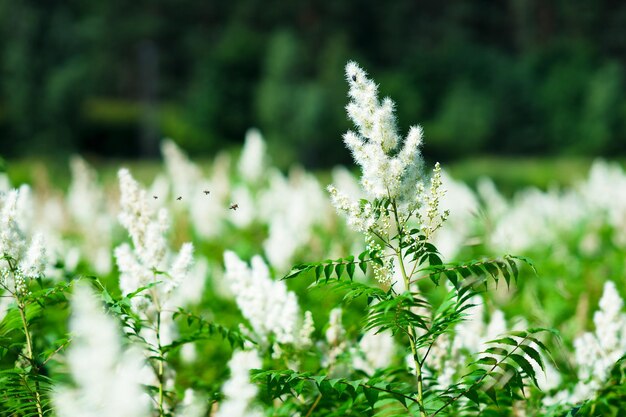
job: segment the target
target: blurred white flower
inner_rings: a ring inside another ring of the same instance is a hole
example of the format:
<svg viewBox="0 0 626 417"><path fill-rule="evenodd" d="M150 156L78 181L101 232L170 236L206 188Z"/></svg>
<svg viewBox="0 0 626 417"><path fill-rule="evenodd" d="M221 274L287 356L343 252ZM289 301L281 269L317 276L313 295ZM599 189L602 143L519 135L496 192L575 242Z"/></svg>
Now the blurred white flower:
<svg viewBox="0 0 626 417"><path fill-rule="evenodd" d="M70 161L71 176L72 178L66 199L67 209L76 226L81 238L77 243L80 252L78 257L83 257L97 274L108 274L112 266L111 252L114 223L114 218L109 211L104 190L98 183L96 172L89 166L85 160L78 156L73 156ZM63 207L59 207L52 215L56 219L62 218ZM53 212L49 206L45 212ZM71 270L66 263L66 269Z"/></svg>
<svg viewBox="0 0 626 417"><path fill-rule="evenodd" d="M44 238L41 234L35 234L25 255L19 264L21 271L25 277L34 278L43 278L47 263L46 250Z"/></svg>
<svg viewBox="0 0 626 417"><path fill-rule="evenodd" d="M202 417L206 415L206 402L196 394L196 392L191 389L186 389L184 395L182 403L179 409L177 409L176 414L177 417Z"/></svg>
<svg viewBox="0 0 626 417"><path fill-rule="evenodd" d="M105 314L102 307L90 289L84 283L75 286L72 298L72 314L69 325L72 337L72 341L67 353L68 366L75 386L58 386L53 394L53 401L58 417L150 417L150 397L144 392L142 383L145 377L146 367L141 354L133 349L126 349L122 347L119 327L114 319Z"/></svg>
<svg viewBox="0 0 626 417"><path fill-rule="evenodd" d="M626 354L626 315L622 311L624 303L617 291L615 284L611 281L607 281L604 286L603 294L599 302L599 309L594 315L595 333L587 332L574 340L575 360L578 370L578 381L572 392L565 390L545 399L543 404L550 405L558 402L564 404L574 404L592 397L608 377L610 371L617 361Z"/></svg>
<svg viewBox="0 0 626 417"><path fill-rule="evenodd" d="M246 132L244 145L238 163L238 171L242 178L249 184L256 184L263 176L263 172L266 166L267 155L266 154L266 145L259 130L255 128L251 128Z"/></svg>
<svg viewBox="0 0 626 417"><path fill-rule="evenodd" d="M236 351L228 364L231 372L229 380L225 382L222 388L222 392L225 397L219 406L216 417L260 417L264 415L260 409L252 404L258 392L258 388L250 382L250 370L261 368L262 364L261 360L256 351L252 350L246 351Z"/></svg>
<svg viewBox="0 0 626 417"><path fill-rule="evenodd" d="M22 212L31 210L28 186L23 186L16 190L11 190L7 193L0 194L0 257L7 256L10 260L0 259L0 284L16 295L26 293L29 279L43 278L50 263L46 250L48 242L41 233L37 233L30 237L29 227L26 223L29 217Z"/></svg>
<svg viewBox="0 0 626 417"><path fill-rule="evenodd" d="M390 366L395 354L396 348L394 340L390 332L388 331L377 333L372 329L363 335L358 344L358 348L353 351L352 360L352 364L355 369L359 369L371 375L377 370Z"/></svg>
<svg viewBox="0 0 626 417"><path fill-rule="evenodd" d="M270 276L269 269L260 256L253 257L250 266L238 258L236 254L227 250L224 254L225 272L224 278L228 283L240 310L262 342L267 343L269 335L273 335L278 343L291 344L298 346L309 343L308 337L301 339L300 334L309 333L312 326L312 319L303 321L296 296L293 292L288 291L284 281L274 281ZM306 331L302 331L303 327Z"/></svg>

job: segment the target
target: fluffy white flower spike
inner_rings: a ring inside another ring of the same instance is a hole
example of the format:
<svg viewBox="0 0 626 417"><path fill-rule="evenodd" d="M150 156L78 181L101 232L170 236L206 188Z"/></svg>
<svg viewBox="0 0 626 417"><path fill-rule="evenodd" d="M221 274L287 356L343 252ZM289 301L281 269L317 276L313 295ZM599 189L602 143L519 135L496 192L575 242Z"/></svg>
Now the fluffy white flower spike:
<svg viewBox="0 0 626 417"><path fill-rule="evenodd" d="M607 281L604 286L603 294L599 302L599 310L595 312L593 320L595 325L595 333L587 332L574 340L575 359L578 369L578 382L572 391L560 391L553 397L549 397L544 400L544 404L549 405L557 403L568 404L574 404L592 397L601 387L608 377L611 369L619 359L626 354L626 315L622 311L624 302L617 291L615 284L611 281Z"/></svg>
<svg viewBox="0 0 626 417"><path fill-rule="evenodd" d="M250 382L250 369L261 368L262 363L257 351L236 351L229 362L229 366L231 373L230 379L223 384L222 391L225 398L220 404L216 416L219 417L261 417L263 414L260 409L254 406L253 402L258 392L258 388Z"/></svg>
<svg viewBox="0 0 626 417"><path fill-rule="evenodd" d="M167 211L163 208L155 214L148 202L148 195L133 178L128 170L122 168L119 172L121 195L121 212L119 216L120 223L126 228L132 240L133 245L123 244L116 248L115 255L121 273L120 284L123 293L127 294L154 281L155 271L168 271L167 279L162 275L158 278L164 282L159 291L167 295L184 279L193 261L193 246L190 242L183 245L177 258L171 261L172 257L167 245L165 234L170 226Z"/></svg>
<svg viewBox="0 0 626 417"><path fill-rule="evenodd" d="M45 239L41 233L35 233L29 241L28 234L28 221L25 217L30 210L29 189L26 185L17 189L11 190L7 193L0 195L0 285L17 296L28 292L28 283L29 279L43 278L48 262Z"/></svg>
<svg viewBox="0 0 626 417"><path fill-rule="evenodd" d="M344 136L344 141L353 154L355 161L362 167L362 177L361 182L366 192L373 198L402 198L407 195L407 191L415 188L423 163L419 150L422 140L422 129L418 126L411 127L402 147L400 148L400 138L397 132L393 100L386 98L379 102L377 86L355 62L349 62L346 67L346 76L350 87L349 94L351 101L346 107L348 115L357 127L357 131L348 131Z"/></svg>
<svg viewBox="0 0 626 417"><path fill-rule="evenodd" d="M141 353L135 350L125 350L121 344L120 330L114 319L106 315L92 291L85 285L80 284L75 287L72 299L72 315L70 321L70 329L72 333L72 342L67 354L69 368L76 387L61 386L54 392L53 399L58 417L150 417L150 399L143 390L142 373L146 369Z"/></svg>
<svg viewBox="0 0 626 417"><path fill-rule="evenodd" d="M249 322L257 336L259 336L262 342L267 342L268 336L273 335L278 343L293 344L299 347L306 347L312 343L310 336L314 329L312 317L308 312L303 319L300 315L300 308L295 294L287 289L284 281L274 281L270 276L269 269L260 256L252 257L251 267L234 253L226 250L224 257L226 271L225 278L232 292L235 296L237 304L243 315Z"/></svg>

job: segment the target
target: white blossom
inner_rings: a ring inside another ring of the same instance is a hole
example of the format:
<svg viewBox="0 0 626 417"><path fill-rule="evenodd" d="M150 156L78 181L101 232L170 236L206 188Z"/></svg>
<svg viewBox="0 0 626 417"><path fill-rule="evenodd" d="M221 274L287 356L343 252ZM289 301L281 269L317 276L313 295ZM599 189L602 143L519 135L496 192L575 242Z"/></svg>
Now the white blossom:
<svg viewBox="0 0 626 417"><path fill-rule="evenodd" d="M188 276L193 260L193 244L184 243L176 256L168 247L165 235L169 228L168 213L163 207L156 214L149 202L147 194L132 177L128 170L122 169L118 174L120 180L121 198L121 212L119 216L120 223L127 229L132 241L132 246L127 243L123 243L115 249L114 254L120 273L119 283L122 294L126 295L155 283L156 285L132 298L131 305L141 318L155 323L158 317L160 323L158 336L162 345L170 343L175 335L172 312L181 305L173 305L172 301L181 301L175 294L177 289ZM147 326L142 328L142 336L153 346L157 346L157 336L155 328Z"/></svg>
<svg viewBox="0 0 626 417"><path fill-rule="evenodd" d="M265 343L272 334L278 343L289 344L297 344L301 341L299 335L301 331L303 319L300 315L300 310L295 293L288 291L284 281L274 281L270 276L269 269L260 256L253 256L250 266L238 258L236 254L228 250L224 254L225 271L225 278L241 312L251 325L256 335Z"/></svg>
<svg viewBox="0 0 626 417"><path fill-rule="evenodd" d="M418 180L423 162L418 150L422 141L422 129L417 126L411 127L402 147L398 149L400 142L395 120L393 100L386 98L379 102L377 86L355 62L349 62L346 67L346 77L350 87L349 94L351 100L346 109L349 117L357 127L357 131L348 131L344 136L344 141L353 154L355 160L362 168L361 184L371 198L392 197L404 198L409 190L411 196Z"/></svg>
<svg viewBox="0 0 626 417"><path fill-rule="evenodd" d="M228 364L231 372L229 380L225 382L222 388L222 392L226 398L219 405L216 417L260 417L264 415L258 407L254 406L253 402L258 392L258 387L250 382L250 370L261 368L262 364L257 352L253 350L246 351L236 351Z"/></svg>
<svg viewBox="0 0 626 417"><path fill-rule="evenodd" d="M182 403L176 414L177 417L202 417L206 415L206 407L205 402L197 394L194 390L190 389L186 389L184 395Z"/></svg>
<svg viewBox="0 0 626 417"><path fill-rule="evenodd" d="M72 178L66 201L68 210L76 224L81 237L79 244L81 253L98 274L106 274L110 272L112 266L111 257L113 219L108 209L106 197L103 188L98 184L96 172L81 157L73 156L70 162ZM57 213L55 217L61 217Z"/></svg>
<svg viewBox="0 0 626 417"><path fill-rule="evenodd" d="M390 331L386 331L377 333L372 329L363 335L358 344L358 348L353 353L352 360L352 364L355 369L359 369L371 375L377 370L390 366L396 350L395 343Z"/></svg>
<svg viewBox="0 0 626 417"><path fill-rule="evenodd" d="M115 257L121 273L120 278L120 284L123 294L127 294L156 281L162 281L162 284L156 287L161 302L165 302L168 296L185 278L193 261L193 246L190 242L184 244L175 260L167 245L165 234L170 226L166 209L160 209L156 214L150 205L146 193L132 177L128 170L122 168L119 172L121 195L121 211L119 217L120 222L127 230L132 240L132 248L129 244L124 243L115 249ZM141 297L134 297L133 302L142 304ZM147 308L146 302L144 298L142 308ZM157 275L158 270L166 273Z"/></svg>
<svg viewBox="0 0 626 417"><path fill-rule="evenodd" d="M270 171L268 175L269 187L260 192L258 205L260 219L266 222L269 227L269 235L263 243L264 252L273 267L285 271L291 266L292 260L298 249L306 246L315 236L313 232L314 227L325 224L331 212L324 193L319 183L315 177L299 168L292 168L287 178L276 169Z"/></svg>
<svg viewBox="0 0 626 417"><path fill-rule="evenodd" d="M41 234L36 234L32 240L29 248L20 263L19 266L24 276L31 278L43 278L47 263L46 250L44 238Z"/></svg>
<svg viewBox="0 0 626 417"><path fill-rule="evenodd" d="M322 366L327 367L335 363L338 356L345 352L346 350L345 330L342 323L342 308L333 308L329 314L329 322L325 332L325 337L327 344L324 357L322 359Z"/></svg>
<svg viewBox="0 0 626 417"><path fill-rule="evenodd" d="M0 213L0 254L9 256L14 259L20 259L25 251L26 245L25 233L18 221L18 200L20 193L25 192L25 187L18 190L12 190L2 196L2 205Z"/></svg>
<svg viewBox="0 0 626 417"><path fill-rule="evenodd" d="M247 183L254 184L258 183L263 176L263 172L265 168L267 156L266 153L266 145L259 130L255 128L251 128L246 132L244 145L238 163L238 170L240 175Z"/></svg>
<svg viewBox="0 0 626 417"><path fill-rule="evenodd" d="M0 257L5 257L9 259L0 259L0 284L17 296L28 292L28 280L45 277L49 262L46 248L48 243L41 233L37 233L30 237L29 215L24 213L32 210L29 189L26 185L17 189L11 190L7 193L0 195Z"/></svg>
<svg viewBox="0 0 626 417"><path fill-rule="evenodd" d="M62 417L135 417L150 416L150 401L142 386L146 366L140 353L133 349L125 349L121 343L120 331L114 319L106 315L90 289L85 285L76 285L72 299L72 315L70 321L70 328L72 339L67 355L68 364L75 387L60 386L54 391L53 400L57 416Z"/></svg>
<svg viewBox="0 0 626 417"><path fill-rule="evenodd" d="M611 281L607 281L604 286L603 294L599 303L599 310L595 312L594 317L595 332L586 332L574 340L575 360L578 370L578 381L572 391L565 390L559 392L552 397L547 397L544 401L545 405L560 403L574 404L592 397L608 377L610 370L620 358L626 354L626 314L622 313L624 303L617 291L615 284Z"/></svg>

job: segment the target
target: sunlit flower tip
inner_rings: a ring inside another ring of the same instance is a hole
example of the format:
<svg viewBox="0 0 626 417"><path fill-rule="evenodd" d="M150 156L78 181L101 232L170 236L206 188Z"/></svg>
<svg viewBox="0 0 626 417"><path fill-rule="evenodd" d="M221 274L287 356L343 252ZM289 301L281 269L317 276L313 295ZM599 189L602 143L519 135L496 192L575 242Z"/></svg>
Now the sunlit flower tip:
<svg viewBox="0 0 626 417"><path fill-rule="evenodd" d="M359 77L365 77L366 75L365 71L361 69L357 63L353 61L349 61L346 66L345 70L346 78L349 83L353 83L359 81Z"/></svg>
<svg viewBox="0 0 626 417"><path fill-rule="evenodd" d="M170 270L170 275L172 279L171 285L166 290L170 291L174 288L179 285L182 280L186 277L194 261L193 257L194 247L192 243L188 242L184 243Z"/></svg>
<svg viewBox="0 0 626 417"><path fill-rule="evenodd" d="M330 312L329 319L329 323L325 335L327 341L331 346L339 344L344 337L345 331L342 325L342 308L335 308Z"/></svg>
<svg viewBox="0 0 626 417"><path fill-rule="evenodd" d="M244 145L238 163L238 170L241 176L248 182L258 182L262 175L265 163L266 155L266 145L260 131L255 128L251 128L246 132Z"/></svg>
<svg viewBox="0 0 626 417"><path fill-rule="evenodd" d="M311 311L307 310L304 315L304 318L302 326L300 330L298 345L302 348L305 348L313 344L312 335L315 329L313 317Z"/></svg>
<svg viewBox="0 0 626 417"><path fill-rule="evenodd" d="M30 246L24 258L20 264L21 270L25 277L36 278L41 278L44 274L47 262L45 242L42 234L36 234L33 238Z"/></svg>
<svg viewBox="0 0 626 417"><path fill-rule="evenodd" d="M250 382L250 370L261 368L262 364L260 357L256 351L236 351L228 364L231 374L230 378L224 384L222 388L224 398L219 405L216 415L218 417L258 417L263 416L261 412L253 403L258 392L258 388Z"/></svg>

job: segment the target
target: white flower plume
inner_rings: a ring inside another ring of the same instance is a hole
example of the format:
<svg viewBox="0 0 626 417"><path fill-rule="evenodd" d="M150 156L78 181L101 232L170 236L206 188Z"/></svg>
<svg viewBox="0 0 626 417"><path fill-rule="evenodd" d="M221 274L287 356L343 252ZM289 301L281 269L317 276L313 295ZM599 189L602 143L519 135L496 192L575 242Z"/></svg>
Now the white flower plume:
<svg viewBox="0 0 626 417"><path fill-rule="evenodd" d="M122 348L120 330L114 319L106 315L92 291L84 284L75 287L72 299L72 314L69 325L72 335L72 341L67 354L68 364L72 378L75 383L75 387L61 386L54 391L53 400L58 417L150 417L150 398L143 390L143 374L146 369L141 353L135 350Z"/></svg>
<svg viewBox="0 0 626 417"><path fill-rule="evenodd" d="M346 109L349 117L357 127L357 131L348 131L344 136L344 141L353 154L355 161L362 167L362 176L361 183L367 193L373 198L392 197L402 198L407 195L407 191L414 191L422 168L423 162L419 150L422 140L422 129L418 126L411 127L402 147L400 148L400 138L397 132L393 100L386 98L379 102L377 86L355 62L349 62L346 67L346 76L350 86L349 95L351 100Z"/></svg>
<svg viewBox="0 0 626 417"><path fill-rule="evenodd" d="M311 343L310 336L313 330L312 316L308 315L303 319L300 315L300 309L295 293L288 291L284 281L274 281L270 276L269 269L260 256L252 257L251 266L239 259L235 253L226 250L224 257L226 271L225 278L232 292L235 296L237 304L243 315L250 323L255 332L265 343L270 335L274 335L278 343L293 344L300 346L306 346Z"/></svg>
<svg viewBox="0 0 626 417"><path fill-rule="evenodd" d="M230 379L223 384L222 391L225 398L220 404L215 417L259 417L263 416L261 410L252 404L258 392L258 388L250 382L250 370L261 368L262 364L260 357L256 351L236 351L228 364L231 372Z"/></svg>

